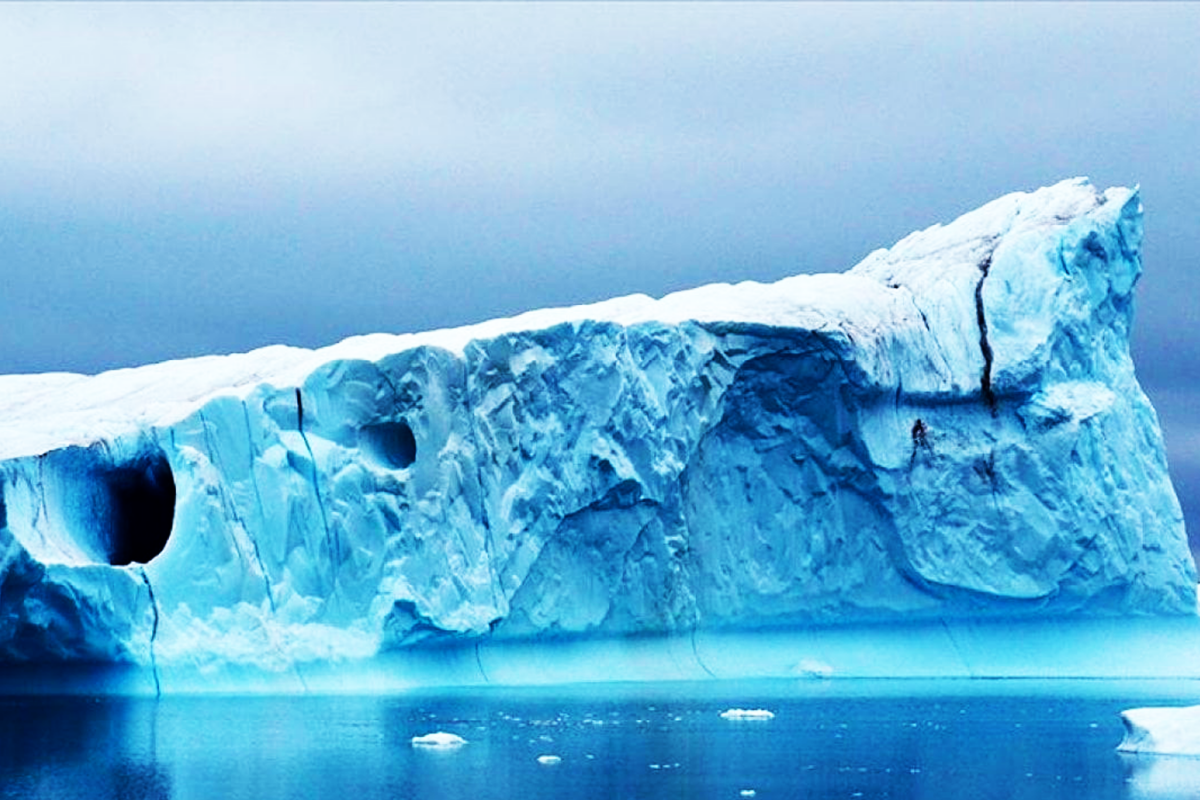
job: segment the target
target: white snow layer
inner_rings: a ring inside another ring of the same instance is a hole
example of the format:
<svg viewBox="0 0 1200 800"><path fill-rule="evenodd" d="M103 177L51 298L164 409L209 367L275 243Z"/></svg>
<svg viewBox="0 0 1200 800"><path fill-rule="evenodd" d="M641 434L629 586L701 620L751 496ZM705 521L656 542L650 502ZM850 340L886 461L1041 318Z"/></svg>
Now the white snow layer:
<svg viewBox="0 0 1200 800"><path fill-rule="evenodd" d="M1164 755L1200 756L1200 706L1178 708L1166 707L1140 708L1123 711L1121 715L1125 726L1125 736L1118 749L1123 752Z"/></svg>
<svg viewBox="0 0 1200 800"><path fill-rule="evenodd" d="M0 659L133 662L165 676L178 667L202 674L236 665L276 672L437 643L474 643L947 615L1037 616L1071 612L1194 614L1195 577L1154 411L1136 381L1128 347L1133 287L1141 268L1142 209L1136 193L1072 180L1028 194L1016 193L873 254L845 275L800 275L774 283L707 286L661 298L631 297L424 334L359 336L318 351L279 347L88 375L0 376Z"/></svg>

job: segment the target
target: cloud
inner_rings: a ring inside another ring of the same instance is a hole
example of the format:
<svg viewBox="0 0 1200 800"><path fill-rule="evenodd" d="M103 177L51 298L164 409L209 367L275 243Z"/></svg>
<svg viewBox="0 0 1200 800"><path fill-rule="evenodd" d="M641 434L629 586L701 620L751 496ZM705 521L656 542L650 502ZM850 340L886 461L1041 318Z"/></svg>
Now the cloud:
<svg viewBox="0 0 1200 800"><path fill-rule="evenodd" d="M766 180L782 171L797 181L833 182L893 172L903 160L970 162L997 142L1026 153L1046 133L1089 123L1097 106L1121 107L1130 116L1147 107L1145 87L1130 75L1190 70L1162 39L1180 35L1160 23L1170 15L1125 10L1028 8L1016 16L1007 8L787 5L619 5L207 4L28 5L0 7L0 110L0 164L25 184L63 195L132 185L139 199L152 202L181 184L209 192L303 186L312 191L358 190L373 181L429 186L540 192L578 180L644 192L646 182L667 177L686 187L689 173L711 183ZM1124 38L1152 30L1160 45L1120 54L1137 69L1112 69L1099 81L1072 77L1097 74L1097 54L1119 31ZM1176 114L1196 114L1180 101ZM929 146L950 137L954 147Z"/></svg>
<svg viewBox="0 0 1200 800"><path fill-rule="evenodd" d="M81 10L30 6L4 10L0 105L21 113L3 115L1 156L13 166L57 183L105 178L121 180L197 180L218 169L252 182L256 171L274 172L273 178L336 158L338 169L345 169L363 144L362 109L370 103L370 90L336 62L336 54L303 29L289 33L289 17L263 8L232 13L211 5L153 5L143 6L85 6ZM407 108L414 119L430 114L431 108ZM397 140L406 129L392 124L389 133Z"/></svg>
<svg viewBox="0 0 1200 800"><path fill-rule="evenodd" d="M1181 316L1197 271L1175 266L1200 248L1194 232L1165 240L1162 229L1191 231L1200 172L1192 146L1200 134L1200 71L1192 42L1200 7L1103 4L676 4L146 3L142 4L0 4L0 261L12 279L0 296L0 316L33 320L0 357L79 369L280 341L312 344L366 329L411 330L636 291L656 294L714 280L773 279L799 271L845 269L870 250L1006 193L1088 173L1100 184L1142 182L1150 218L1138 327L1148 348L1138 364L1162 384L1179 373L1155 345ZM73 337L60 335L34 308L72 310ZM117 323L129 328L105 359L102 344ZM233 327L218 312L232 306L242 322ZM96 354L74 357L83 338ZM158 337L138 340L154 319Z"/></svg>

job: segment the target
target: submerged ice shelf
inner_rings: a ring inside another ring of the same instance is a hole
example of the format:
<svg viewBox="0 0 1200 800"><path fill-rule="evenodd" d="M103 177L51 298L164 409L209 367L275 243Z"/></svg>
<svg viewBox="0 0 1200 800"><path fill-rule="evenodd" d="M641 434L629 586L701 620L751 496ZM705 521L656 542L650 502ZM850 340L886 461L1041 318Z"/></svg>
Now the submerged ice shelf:
<svg viewBox="0 0 1200 800"><path fill-rule="evenodd" d="M345 661L404 662L545 648L559 652L653 634L668 655L676 639L802 626L911 621L1196 614L1195 576L1153 409L1137 383L1128 349L1133 287L1140 272L1141 206L1136 192L1074 181L1002 198L949 224L913 234L841 275L800 275L771 285L707 286L655 300L636 296L425 334L360 336L316 352L284 347L86 375L0 376L0 659L12 663L107 662L146 668L160 687L186 688L190 676L314 675Z"/></svg>

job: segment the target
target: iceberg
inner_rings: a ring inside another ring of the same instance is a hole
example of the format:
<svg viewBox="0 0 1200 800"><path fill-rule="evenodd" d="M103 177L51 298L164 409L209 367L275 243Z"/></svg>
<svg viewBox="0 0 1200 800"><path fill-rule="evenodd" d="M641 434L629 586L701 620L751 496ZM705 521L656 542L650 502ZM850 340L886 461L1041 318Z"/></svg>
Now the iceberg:
<svg viewBox="0 0 1200 800"><path fill-rule="evenodd" d="M360 336L314 351L282 346L85 375L57 374L0 376L0 663L130 665L153 676L155 691L206 684L244 687L266 675L286 676L299 691L332 665L425 656L435 665L417 681L487 676L485 654L536 642L565 651L580 642L659 636L680 665L697 653L697 633L895 621L1196 614L1196 580L1154 410L1136 380L1128 346L1135 284L1141 272L1142 206L1136 189L1098 189L1080 179L1000 198L950 223L915 233L842 274L799 275L771 284L710 285L654 299L639 295L421 334Z"/></svg>
<svg viewBox="0 0 1200 800"><path fill-rule="evenodd" d="M1118 747L1119 751L1129 753L1200 757L1200 706L1178 708L1168 707L1155 707L1131 709L1121 712L1121 717L1125 727L1124 739Z"/></svg>

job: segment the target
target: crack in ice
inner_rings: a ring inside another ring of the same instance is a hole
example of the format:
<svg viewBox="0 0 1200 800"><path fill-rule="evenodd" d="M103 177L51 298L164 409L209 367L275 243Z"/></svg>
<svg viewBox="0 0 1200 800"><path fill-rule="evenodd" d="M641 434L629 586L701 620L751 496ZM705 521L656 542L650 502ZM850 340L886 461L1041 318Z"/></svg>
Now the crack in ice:
<svg viewBox="0 0 1200 800"><path fill-rule="evenodd" d="M988 328L983 297L984 284L988 276L992 262L993 248L978 265L981 275L975 287L974 295L979 334L980 351L984 362L980 382L982 395L994 418L997 414L997 400L992 384L993 351L988 338Z"/></svg>
<svg viewBox="0 0 1200 800"><path fill-rule="evenodd" d="M156 658L155 645L159 624L159 611L153 588L145 568L141 566L138 570L142 580L147 589L151 608L153 612L152 626L149 644L149 654L154 681L156 698L161 696L161 687Z"/></svg>
<svg viewBox="0 0 1200 800"><path fill-rule="evenodd" d="M319 483L317 466L314 453L304 428L304 415L301 390L298 386L295 391L297 409L297 428L309 456L310 462L310 479L320 514L326 539L332 546L331 559L336 563L341 554L340 542L335 532L331 530L324 502ZM336 588L336 575L332 575L331 578Z"/></svg>

